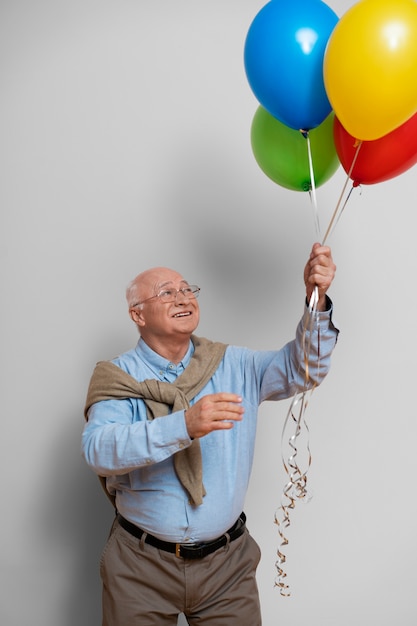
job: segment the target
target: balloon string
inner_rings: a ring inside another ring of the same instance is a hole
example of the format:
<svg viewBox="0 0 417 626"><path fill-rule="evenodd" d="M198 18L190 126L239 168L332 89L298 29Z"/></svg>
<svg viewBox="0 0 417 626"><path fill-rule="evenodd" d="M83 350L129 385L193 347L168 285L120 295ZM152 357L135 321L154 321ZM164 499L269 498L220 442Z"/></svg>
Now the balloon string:
<svg viewBox="0 0 417 626"><path fill-rule="evenodd" d="M317 199L314 172L310 138L309 136L309 132L301 129L300 131L305 139L306 139L307 145L308 161L309 165L310 181L309 190L314 212L314 216L316 232L318 239L320 239L320 225L319 220Z"/></svg>
<svg viewBox="0 0 417 626"><path fill-rule="evenodd" d="M332 232L333 232L349 200L354 188L353 184L352 186L341 209L340 208L339 214L334 224Z"/></svg>
<svg viewBox="0 0 417 626"><path fill-rule="evenodd" d="M332 217L330 221L323 240L321 245L325 244L327 239L333 231L338 222L343 211L350 197L352 189L348 196L341 209L340 210L341 203L351 176L361 147L363 142L362 141L358 141L355 154L349 171L344 185Z"/></svg>
<svg viewBox="0 0 417 626"><path fill-rule="evenodd" d="M287 597L291 595L288 583L286 582L287 574L284 569L286 561L285 549L289 541L284 531L291 525L290 513L295 507L297 500L308 501L310 497L307 490L307 474L312 462L312 457L309 442L309 431L305 416L309 399L315 388L315 383L310 380L309 367L313 329L317 326L318 338L318 354L317 367L320 368L320 327L318 322L317 307L319 297L317 285L310 298L309 307L309 329L304 322L302 339L304 362L304 383L303 390L294 396L285 420L282 433L281 452L283 466L288 478L281 497L281 505L275 512L274 522L277 526L281 542L277 550L277 559L275 565L277 572L275 583L283 597ZM353 186L342 206L342 201L363 141L359 141L350 169L335 210L323 239L323 246L338 222L352 192ZM309 137L307 131L301 131L307 141L311 183L311 192L312 200L315 211L315 219L317 234L320 238L320 230L318 216L313 167ZM304 428L306 435L307 468L302 472L298 460L298 440ZM293 433L289 438L287 443L290 449L288 459L285 458L284 447L288 426L291 420L295 424Z"/></svg>
<svg viewBox="0 0 417 626"><path fill-rule="evenodd" d="M302 339L304 360L304 386L302 392L294 396L285 421L282 433L281 449L282 461L285 471L288 476L288 481L284 487L280 507L275 513L274 521L277 525L281 542L277 552L278 559L275 564L277 574L274 585L278 587L281 595L287 597L291 595L286 579L287 575L284 569L286 561L285 548L289 542L284 530L291 525L290 512L295 508L296 500L308 501L309 497L307 490L307 474L310 467L312 458L309 443L309 430L305 418L309 398L314 391L315 385L310 379L309 370L309 357L311 350L311 340L314 324L318 330L318 369L320 365L320 328L317 322L318 287L315 287L309 303L309 327L304 323ZM303 425L307 438L306 446L307 456L307 468L302 472L297 459L298 453L298 439L302 433ZM290 419L295 425L294 430L287 443L290 449L287 461L284 455L284 444Z"/></svg>

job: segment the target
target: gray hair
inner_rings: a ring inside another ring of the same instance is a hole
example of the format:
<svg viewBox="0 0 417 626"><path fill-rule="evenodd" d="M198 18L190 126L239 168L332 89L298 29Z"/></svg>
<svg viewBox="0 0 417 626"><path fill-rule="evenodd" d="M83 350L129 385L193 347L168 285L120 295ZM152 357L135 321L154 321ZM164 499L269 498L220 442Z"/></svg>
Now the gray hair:
<svg viewBox="0 0 417 626"><path fill-rule="evenodd" d="M139 292L138 282L136 277L129 283L126 289L126 298L128 305L129 309L133 307L140 299Z"/></svg>

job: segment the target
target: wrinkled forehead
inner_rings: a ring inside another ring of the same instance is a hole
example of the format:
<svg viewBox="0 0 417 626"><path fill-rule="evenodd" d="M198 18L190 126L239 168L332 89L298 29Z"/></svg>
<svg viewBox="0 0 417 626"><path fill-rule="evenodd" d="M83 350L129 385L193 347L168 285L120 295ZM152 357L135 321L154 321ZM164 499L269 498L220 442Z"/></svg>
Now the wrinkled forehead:
<svg viewBox="0 0 417 626"><path fill-rule="evenodd" d="M182 275L176 271L167 268L159 267L157 268L153 268L145 272L138 277L138 285L141 290L143 289L157 291L166 286L173 286L185 284L188 284L188 281L184 279Z"/></svg>

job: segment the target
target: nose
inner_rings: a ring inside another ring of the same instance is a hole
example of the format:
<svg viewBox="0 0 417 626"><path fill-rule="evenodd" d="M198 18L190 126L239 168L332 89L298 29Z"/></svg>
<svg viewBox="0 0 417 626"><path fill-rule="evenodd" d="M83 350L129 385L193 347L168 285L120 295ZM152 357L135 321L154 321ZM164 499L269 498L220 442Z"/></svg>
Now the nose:
<svg viewBox="0 0 417 626"><path fill-rule="evenodd" d="M185 294L184 293L182 290L178 290L176 294L175 302L177 305L179 296L180 296L180 303L184 301L184 302L188 302L190 300L190 296Z"/></svg>

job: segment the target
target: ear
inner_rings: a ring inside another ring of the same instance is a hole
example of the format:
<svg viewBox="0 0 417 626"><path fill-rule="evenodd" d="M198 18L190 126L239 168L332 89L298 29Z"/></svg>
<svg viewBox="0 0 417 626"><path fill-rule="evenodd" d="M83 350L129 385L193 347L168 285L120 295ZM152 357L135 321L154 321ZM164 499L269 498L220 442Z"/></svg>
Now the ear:
<svg viewBox="0 0 417 626"><path fill-rule="evenodd" d="M140 309L132 308L129 310L129 314L134 323L138 325L139 326L143 326L145 322L143 318L142 310Z"/></svg>

